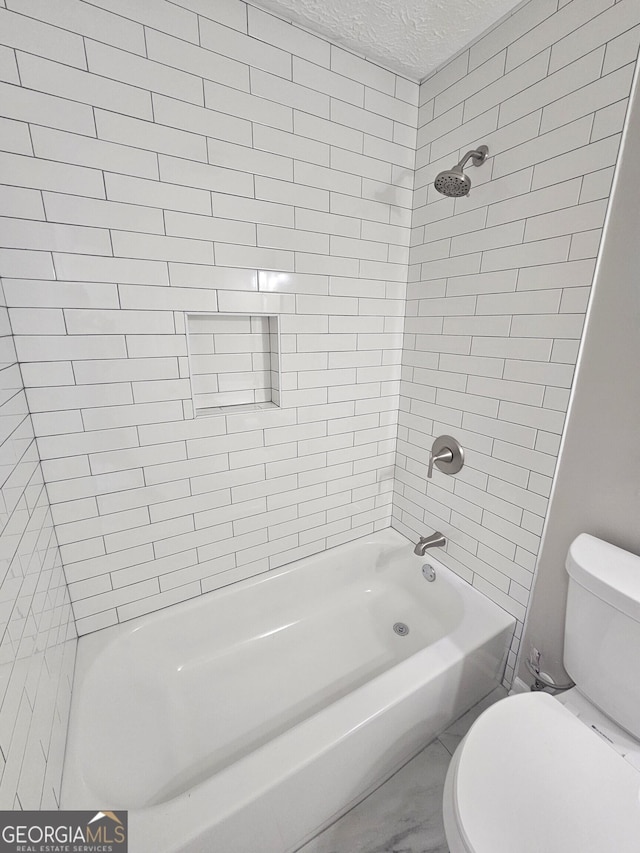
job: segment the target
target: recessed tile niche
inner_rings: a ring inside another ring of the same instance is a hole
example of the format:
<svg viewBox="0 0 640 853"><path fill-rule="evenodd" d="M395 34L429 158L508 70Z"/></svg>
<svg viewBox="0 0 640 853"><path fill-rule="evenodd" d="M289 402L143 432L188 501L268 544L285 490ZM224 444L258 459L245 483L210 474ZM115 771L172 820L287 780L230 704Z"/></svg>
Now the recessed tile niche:
<svg viewBox="0 0 640 853"><path fill-rule="evenodd" d="M280 406L280 386L278 317L270 315L209 313L193 313L186 316L191 385L195 417L226 413L232 410L253 410Z"/></svg>

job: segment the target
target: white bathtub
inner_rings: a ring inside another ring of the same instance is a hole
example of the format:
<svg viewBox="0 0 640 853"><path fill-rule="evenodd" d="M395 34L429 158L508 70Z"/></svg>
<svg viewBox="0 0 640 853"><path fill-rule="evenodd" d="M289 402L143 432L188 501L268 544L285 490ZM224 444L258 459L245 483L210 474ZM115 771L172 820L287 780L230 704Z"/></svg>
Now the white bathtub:
<svg viewBox="0 0 640 853"><path fill-rule="evenodd" d="M130 853L284 853L294 850L368 793L499 682L515 620L428 555L425 560L414 555L411 543L395 531L387 530L157 613L80 639L62 791L63 809L129 809ZM429 584L420 569L427 560L437 568L437 580ZM400 637L392 630L397 621L409 625L409 635Z"/></svg>

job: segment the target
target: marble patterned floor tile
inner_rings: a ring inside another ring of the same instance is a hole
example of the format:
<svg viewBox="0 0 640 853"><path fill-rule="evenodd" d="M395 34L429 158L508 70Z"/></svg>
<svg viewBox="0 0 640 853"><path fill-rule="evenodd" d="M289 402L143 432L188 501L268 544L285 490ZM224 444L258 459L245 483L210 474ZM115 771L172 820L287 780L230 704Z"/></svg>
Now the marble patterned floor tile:
<svg viewBox="0 0 640 853"><path fill-rule="evenodd" d="M450 755L439 741L435 740L379 788L335 823L300 849L297 853L448 853L442 820L442 792Z"/></svg>
<svg viewBox="0 0 640 853"><path fill-rule="evenodd" d="M499 686L490 693L482 700L474 706L465 714L457 720L444 732L439 737L439 739L452 756L455 750L471 726L480 715L486 709L496 702L504 698L508 695L505 687Z"/></svg>

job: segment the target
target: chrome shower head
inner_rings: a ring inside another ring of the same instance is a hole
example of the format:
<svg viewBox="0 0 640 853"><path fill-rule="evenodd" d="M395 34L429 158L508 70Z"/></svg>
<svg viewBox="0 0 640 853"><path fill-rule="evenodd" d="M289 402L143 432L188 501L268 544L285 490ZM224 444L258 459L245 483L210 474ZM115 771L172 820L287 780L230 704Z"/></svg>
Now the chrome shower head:
<svg viewBox="0 0 640 853"><path fill-rule="evenodd" d="M471 158L473 161L473 165L478 166L484 162L488 153L488 147L483 145L466 153L462 160L450 170L443 171L436 176L434 183L436 190L442 194L449 197L458 197L468 195L471 187L471 180L463 171L465 165Z"/></svg>
<svg viewBox="0 0 640 853"><path fill-rule="evenodd" d="M468 195L471 185L471 181L469 177L464 174L461 166L455 166L450 170L444 171L438 174L434 182L435 189L442 194L449 197L458 197Z"/></svg>

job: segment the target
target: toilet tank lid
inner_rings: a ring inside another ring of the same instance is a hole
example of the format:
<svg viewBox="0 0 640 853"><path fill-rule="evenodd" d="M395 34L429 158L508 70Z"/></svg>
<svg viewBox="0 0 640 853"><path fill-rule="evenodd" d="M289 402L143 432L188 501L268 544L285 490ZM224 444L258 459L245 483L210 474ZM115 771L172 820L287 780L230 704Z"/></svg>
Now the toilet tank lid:
<svg viewBox="0 0 640 853"><path fill-rule="evenodd" d="M567 572L572 579L601 599L635 620L640 622L640 557L634 554L588 534L582 533L574 540L569 549L566 562Z"/></svg>

